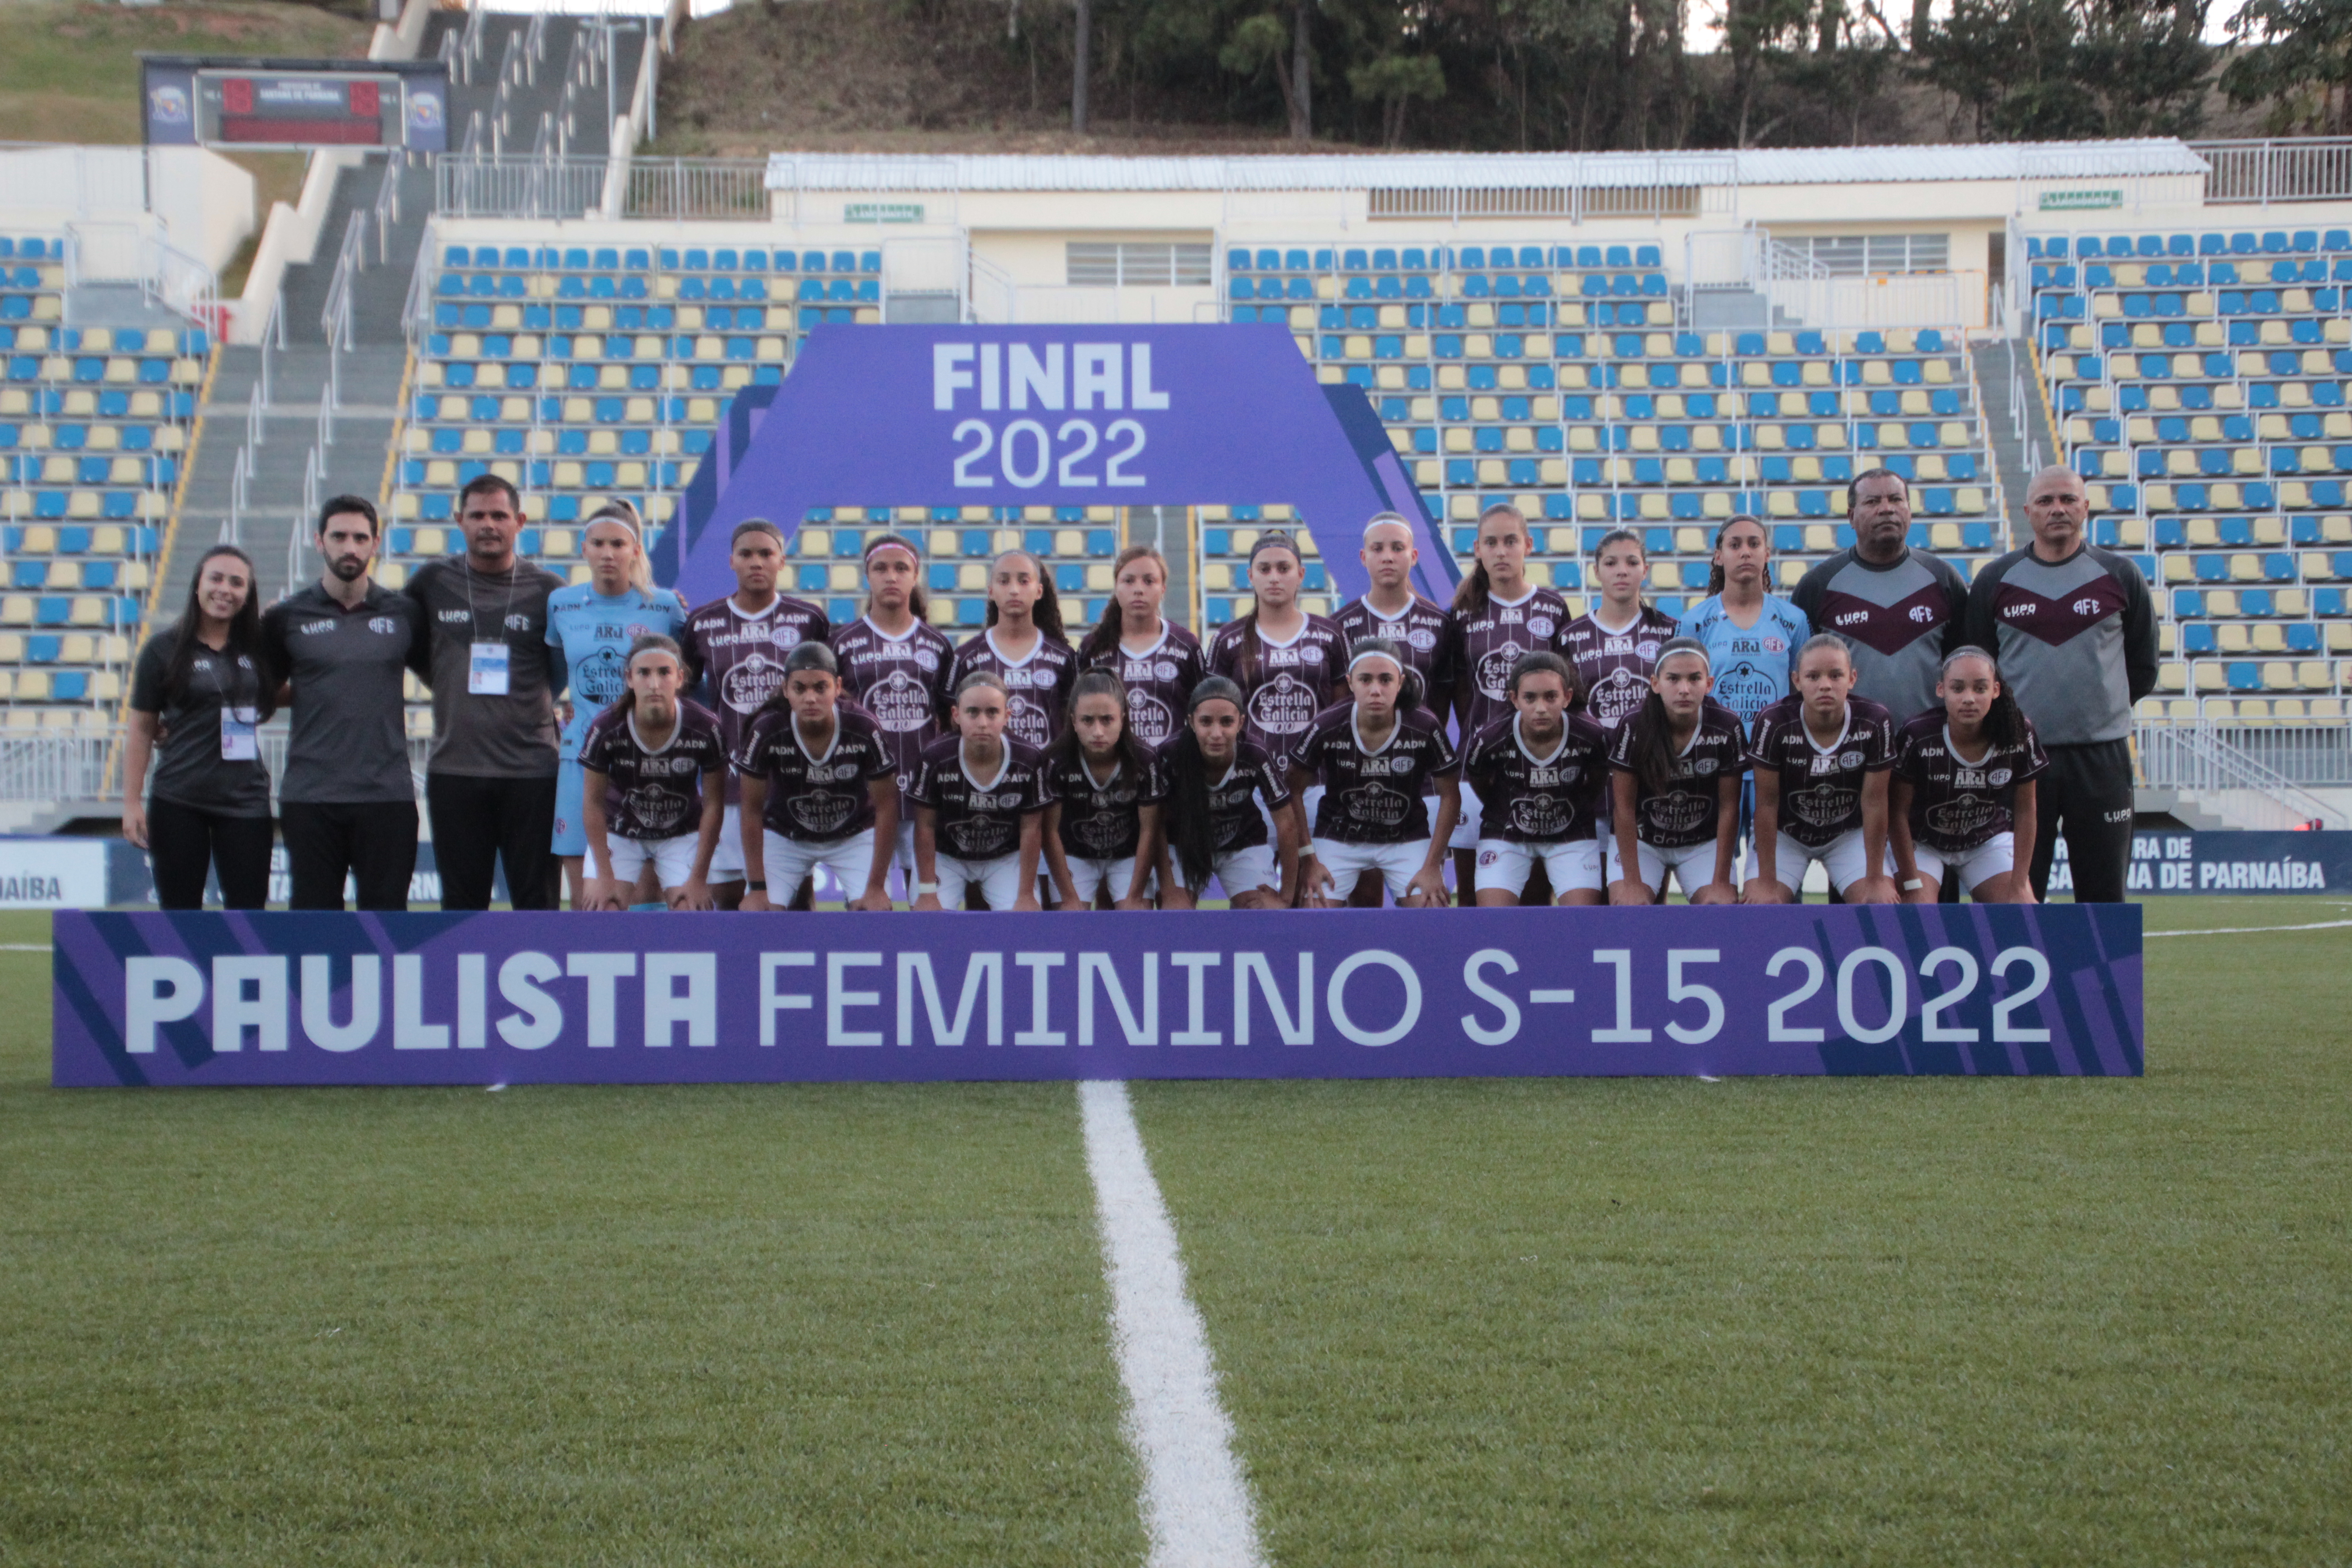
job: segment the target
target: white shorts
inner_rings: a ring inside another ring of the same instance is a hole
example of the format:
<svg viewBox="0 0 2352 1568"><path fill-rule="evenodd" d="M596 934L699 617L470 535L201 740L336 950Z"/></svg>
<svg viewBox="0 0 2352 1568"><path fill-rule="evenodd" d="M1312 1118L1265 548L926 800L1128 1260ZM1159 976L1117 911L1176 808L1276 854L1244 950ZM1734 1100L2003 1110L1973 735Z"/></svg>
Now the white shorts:
<svg viewBox="0 0 2352 1568"><path fill-rule="evenodd" d="M763 853L767 896L773 906L782 907L793 901L801 886L820 865L829 868L852 900L866 893L875 854L875 834L871 826L858 834L835 840L806 841L788 838L771 829L763 832Z"/></svg>
<svg viewBox="0 0 2352 1568"><path fill-rule="evenodd" d="M713 883L741 881L745 876L740 834L740 805L731 804L725 806L720 837L713 855L708 879Z"/></svg>
<svg viewBox="0 0 2352 1568"><path fill-rule="evenodd" d="M1662 849L1644 841L1637 841L1639 880L1654 893L1664 891L1667 872L1674 872L1686 898L1712 880L1717 842L1711 838L1691 846ZM1624 879L1622 859L1613 839L1606 850L1612 880Z"/></svg>
<svg viewBox="0 0 2352 1568"><path fill-rule="evenodd" d="M1019 857L1017 853L982 861L968 861L940 852L936 855L939 901L946 910L962 910L968 888L978 885L987 909L992 911L1011 910L1019 895Z"/></svg>
<svg viewBox="0 0 2352 1568"><path fill-rule="evenodd" d="M1213 858L1212 872L1230 900L1237 893L1276 889L1278 872L1273 846L1263 844L1244 847ZM1183 866L1171 851L1171 878L1179 887L1186 886ZM1204 889L1188 889L1197 897Z"/></svg>
<svg viewBox="0 0 2352 1568"><path fill-rule="evenodd" d="M1448 841L1448 847L1454 849L1474 849L1481 847L1482 805L1474 786L1465 778L1459 781L1460 816Z"/></svg>
<svg viewBox="0 0 2352 1568"><path fill-rule="evenodd" d="M1066 862L1076 891L1079 907L1090 910L1095 906L1098 892L1108 883L1114 901L1128 898L1133 889L1135 857L1129 856L1114 858L1094 859L1069 858ZM1050 882L1050 878L1041 875L1041 887Z"/></svg>
<svg viewBox="0 0 2352 1568"><path fill-rule="evenodd" d="M1776 834L1775 879L1793 892L1801 893L1806 868L1815 859L1823 864L1830 884L1842 893L1870 874L1865 858L1863 830L1857 828L1849 830L1821 848L1809 848L1783 832ZM1743 873L1750 880L1759 875L1758 855L1751 838ZM1891 856L1884 856L1888 872L1892 870Z"/></svg>
<svg viewBox="0 0 2352 1568"><path fill-rule="evenodd" d="M634 885L649 861L654 865L659 885L666 890L684 886L690 879L698 843L698 831L656 840L635 840L607 832L607 843L611 857L610 875L624 883ZM593 843L589 846L588 863L593 875L594 858Z"/></svg>
<svg viewBox="0 0 2352 1568"><path fill-rule="evenodd" d="M1430 842L1425 839L1384 845L1347 843L1335 840L1317 840L1314 847L1317 862L1330 872L1337 898L1344 900L1351 896L1364 870L1378 870L1391 898L1402 904L1413 878L1419 874L1427 861Z"/></svg>
<svg viewBox="0 0 2352 1568"><path fill-rule="evenodd" d="M2011 873L2014 867L2014 834L2004 831L1959 857L1948 858L1923 844L1915 843L1915 860L1918 873L1943 885L1948 872L1957 872L1964 888L1971 892L1992 879Z"/></svg>
<svg viewBox="0 0 2352 1568"><path fill-rule="evenodd" d="M1524 892L1538 859L1544 865L1555 901L1560 895L1572 890L1605 890L1601 844L1598 839L1583 839L1555 843L1525 843L1496 838L1478 842L1475 875L1477 891L1491 888L1518 895Z"/></svg>

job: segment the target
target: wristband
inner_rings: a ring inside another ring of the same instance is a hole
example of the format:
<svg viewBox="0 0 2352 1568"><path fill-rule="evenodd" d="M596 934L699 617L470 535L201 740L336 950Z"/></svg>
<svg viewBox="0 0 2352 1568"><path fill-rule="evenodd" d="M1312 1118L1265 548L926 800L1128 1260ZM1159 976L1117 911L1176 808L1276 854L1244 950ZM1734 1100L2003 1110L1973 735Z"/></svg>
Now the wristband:
<svg viewBox="0 0 2352 1568"><path fill-rule="evenodd" d="M1902 880L1900 886L1902 890L1906 892L1920 890L1924 886L1924 879L1915 877Z"/></svg>
<svg viewBox="0 0 2352 1568"><path fill-rule="evenodd" d="M745 884L746 891L758 891L764 892L767 889L767 883L763 880L747 880Z"/></svg>
<svg viewBox="0 0 2352 1568"><path fill-rule="evenodd" d="M917 898L924 896L937 896L940 885L935 881L918 881L913 884L913 896Z"/></svg>

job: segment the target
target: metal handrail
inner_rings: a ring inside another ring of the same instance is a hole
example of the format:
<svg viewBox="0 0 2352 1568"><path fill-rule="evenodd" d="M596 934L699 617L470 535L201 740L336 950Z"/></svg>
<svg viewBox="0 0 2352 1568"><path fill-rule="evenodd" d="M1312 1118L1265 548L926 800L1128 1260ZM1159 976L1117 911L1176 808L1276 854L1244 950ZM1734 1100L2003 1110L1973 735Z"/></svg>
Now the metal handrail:
<svg viewBox="0 0 2352 1568"><path fill-rule="evenodd" d="M2148 787L2197 791L2226 790L2251 794L2270 805L2277 826L2293 828L2316 822L2332 829L2347 826L2346 816L2275 769L2221 737L2210 724L2181 725L2141 723L2136 726L2135 744L2142 775Z"/></svg>

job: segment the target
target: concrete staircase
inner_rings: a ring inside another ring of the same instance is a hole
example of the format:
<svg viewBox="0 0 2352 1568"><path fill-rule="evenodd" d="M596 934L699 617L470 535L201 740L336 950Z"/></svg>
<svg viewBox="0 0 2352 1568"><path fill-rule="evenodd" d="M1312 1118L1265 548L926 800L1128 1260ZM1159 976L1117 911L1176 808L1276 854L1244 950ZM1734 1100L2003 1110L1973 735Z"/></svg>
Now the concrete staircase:
<svg viewBox="0 0 2352 1568"><path fill-rule="evenodd" d="M1995 340L1973 344L1969 350L1980 395L1982 425L1990 446L2009 526L2008 547L2024 542L2028 534L2023 505L2034 468L2058 462L2059 447L2049 420L2047 405L2035 384L2033 364L2027 342L2021 340ZM2023 435L2019 433L2021 400L2022 406Z"/></svg>

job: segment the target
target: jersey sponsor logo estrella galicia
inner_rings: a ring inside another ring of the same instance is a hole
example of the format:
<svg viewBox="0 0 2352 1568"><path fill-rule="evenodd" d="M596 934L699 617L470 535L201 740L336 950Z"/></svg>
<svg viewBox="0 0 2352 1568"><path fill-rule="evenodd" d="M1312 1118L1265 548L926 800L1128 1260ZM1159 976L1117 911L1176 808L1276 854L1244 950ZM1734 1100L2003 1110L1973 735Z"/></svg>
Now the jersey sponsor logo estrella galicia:
<svg viewBox="0 0 2352 1568"><path fill-rule="evenodd" d="M826 791L795 795L789 801L788 807L795 822L814 837L825 837L835 836L855 815L857 804L854 796ZM809 770L812 783L819 772L830 773L835 770L813 768Z"/></svg>
<svg viewBox="0 0 2352 1568"><path fill-rule="evenodd" d="M1499 700L1507 699L1510 674L1528 652L1514 638L1487 652L1478 662L1476 679L1481 692L1489 699Z"/></svg>
<svg viewBox="0 0 2352 1568"><path fill-rule="evenodd" d="M1375 784L1349 790L1340 798L1341 807L1349 819L1362 825L1383 827L1396 827L1403 823L1414 803L1401 792L1388 786Z"/></svg>
<svg viewBox="0 0 2352 1568"><path fill-rule="evenodd" d="M1996 819L1999 810L1997 803L1975 795L1961 795L1927 807L1924 815L1926 823L1930 831L1950 841L1966 842L1985 832Z"/></svg>
<svg viewBox="0 0 2352 1568"><path fill-rule="evenodd" d="M783 683L783 664L755 650L746 655L726 671L719 683L719 695L729 707L739 713L751 714L761 707Z"/></svg>
<svg viewBox="0 0 2352 1568"><path fill-rule="evenodd" d="M932 695L927 684L902 668L894 668L868 686L861 700L883 729L893 733L906 733L923 729L933 718Z"/></svg>
<svg viewBox="0 0 2352 1568"><path fill-rule="evenodd" d="M1655 833L1662 837L1682 837L1700 827L1717 808L1716 802L1698 794L1676 792L1649 796L1642 802L1642 813Z"/></svg>
<svg viewBox="0 0 2352 1568"><path fill-rule="evenodd" d="M1854 791L1826 785L1792 792L1785 797L1790 816L1811 826L1826 827L1845 820L1859 805L1859 794Z"/></svg>
<svg viewBox="0 0 2352 1568"><path fill-rule="evenodd" d="M1318 701L1313 689L1286 670L1278 670L1249 697L1251 719L1265 733L1293 735L1306 730L1314 719Z"/></svg>
<svg viewBox="0 0 2352 1568"><path fill-rule="evenodd" d="M1563 834L1573 825L1574 812L1569 804L1548 794L1530 794L1517 796L1512 801L1509 814L1512 826L1531 838L1550 838ZM1538 773L1550 773L1558 770L1537 770Z"/></svg>
<svg viewBox="0 0 2352 1568"><path fill-rule="evenodd" d="M1130 687L1129 690L1129 723L1142 742L1152 746L1163 743L1175 731L1175 718L1170 706L1141 687Z"/></svg>

